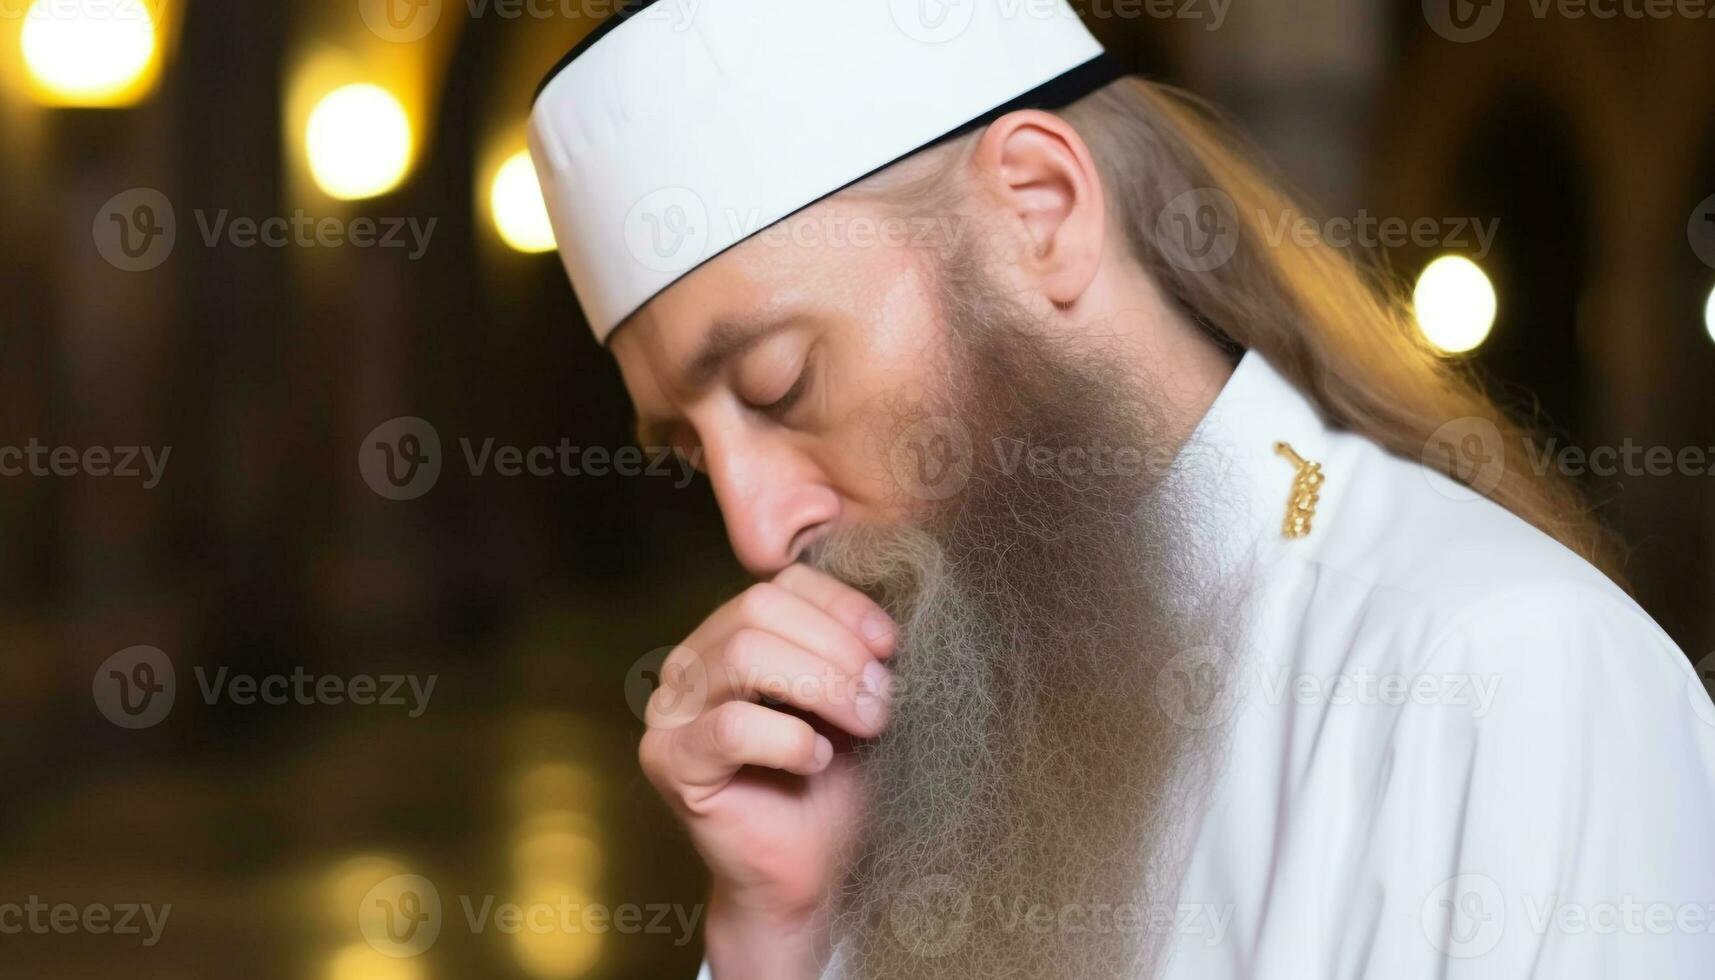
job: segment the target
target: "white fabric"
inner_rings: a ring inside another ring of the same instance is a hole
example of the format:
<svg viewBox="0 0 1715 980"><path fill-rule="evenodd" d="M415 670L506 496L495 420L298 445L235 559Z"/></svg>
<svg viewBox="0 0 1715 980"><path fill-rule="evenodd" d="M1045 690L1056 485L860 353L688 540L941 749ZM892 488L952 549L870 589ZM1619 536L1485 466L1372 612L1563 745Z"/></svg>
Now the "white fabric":
<svg viewBox="0 0 1715 980"><path fill-rule="evenodd" d="M1094 58L1102 49L1064 0L1022 3L1005 0L661 0L612 30L553 77L534 103L529 130L531 151L562 260L599 341L648 299L708 258L841 187Z"/></svg>
<svg viewBox="0 0 1715 980"><path fill-rule="evenodd" d="M1239 499L1227 545L1254 559L1253 622L1231 709L1228 755L1193 841L1165 976L1171 980L1413 980L1441 978L1706 980L1715 976L1715 708L1679 649L1633 601L1592 567L1499 506L1362 438L1325 427L1311 404L1254 352L1245 358L1194 436L1193 471ZM1273 451L1278 440L1324 466L1326 480L1310 536L1288 541L1279 534L1295 468Z"/></svg>

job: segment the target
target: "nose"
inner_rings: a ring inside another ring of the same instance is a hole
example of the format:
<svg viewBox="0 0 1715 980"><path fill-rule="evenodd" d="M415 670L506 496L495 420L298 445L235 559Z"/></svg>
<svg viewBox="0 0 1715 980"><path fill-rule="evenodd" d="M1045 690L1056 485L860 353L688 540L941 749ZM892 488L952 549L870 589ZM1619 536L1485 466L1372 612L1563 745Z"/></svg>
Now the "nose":
<svg viewBox="0 0 1715 980"><path fill-rule="evenodd" d="M715 447L705 443L706 465L735 556L754 577L768 578L792 564L818 530L833 523L839 512L839 497L817 465L803 455L784 448L755 445Z"/></svg>

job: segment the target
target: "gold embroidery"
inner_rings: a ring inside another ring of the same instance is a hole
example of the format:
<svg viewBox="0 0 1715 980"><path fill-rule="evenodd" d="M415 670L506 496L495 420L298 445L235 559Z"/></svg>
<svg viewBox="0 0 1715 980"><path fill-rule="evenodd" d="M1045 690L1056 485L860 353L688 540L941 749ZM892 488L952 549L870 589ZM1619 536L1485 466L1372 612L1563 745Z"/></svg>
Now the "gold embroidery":
<svg viewBox="0 0 1715 980"><path fill-rule="evenodd" d="M1319 498L1319 490L1325 479L1320 463L1305 460L1285 442L1276 442L1275 447L1276 452L1294 464L1298 470L1294 480L1283 527L1283 535L1290 539L1302 538L1310 533L1311 525Z"/></svg>

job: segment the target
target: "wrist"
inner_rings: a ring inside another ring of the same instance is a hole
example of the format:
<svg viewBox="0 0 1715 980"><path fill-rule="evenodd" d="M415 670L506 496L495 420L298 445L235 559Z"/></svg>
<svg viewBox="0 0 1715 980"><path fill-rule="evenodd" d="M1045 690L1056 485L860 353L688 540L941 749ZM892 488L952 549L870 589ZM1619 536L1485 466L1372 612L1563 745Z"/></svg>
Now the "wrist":
<svg viewBox="0 0 1715 980"><path fill-rule="evenodd" d="M717 894L711 901L705 928L706 955L715 980L817 980L827 959L826 915L818 909L784 913L746 908Z"/></svg>

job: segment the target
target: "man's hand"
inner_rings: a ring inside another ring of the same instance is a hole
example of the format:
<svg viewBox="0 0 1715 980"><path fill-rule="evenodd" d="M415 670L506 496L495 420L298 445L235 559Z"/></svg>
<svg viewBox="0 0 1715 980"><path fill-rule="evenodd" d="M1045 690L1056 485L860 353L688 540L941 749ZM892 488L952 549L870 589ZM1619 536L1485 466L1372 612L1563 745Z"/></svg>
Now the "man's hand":
<svg viewBox="0 0 1715 980"><path fill-rule="evenodd" d="M885 724L889 673L881 663L892 654L896 631L884 612L861 592L807 566L794 565L721 606L671 653L661 669L665 681L650 698L639 755L645 773L682 819L715 880L707 927L707 953L717 978L809 980L819 974L826 944L826 925L820 915L841 850L855 828L856 786L848 748L852 738L873 738ZM704 696L686 699L687 689Z"/></svg>

